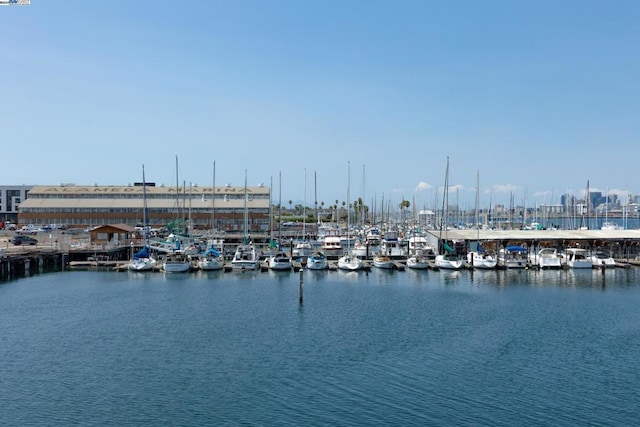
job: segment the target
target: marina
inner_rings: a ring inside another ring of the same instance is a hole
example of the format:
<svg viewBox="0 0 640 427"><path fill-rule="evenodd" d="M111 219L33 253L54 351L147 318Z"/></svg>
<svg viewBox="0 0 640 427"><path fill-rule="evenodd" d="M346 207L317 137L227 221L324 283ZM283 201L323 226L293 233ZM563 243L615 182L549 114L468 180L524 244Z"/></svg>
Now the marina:
<svg viewBox="0 0 640 427"><path fill-rule="evenodd" d="M551 268L570 268L573 263L563 256L564 252L572 253L579 249L589 260L588 268L627 267L640 265L640 230L618 230L448 230L447 241L458 248L464 248L464 253L458 254L470 260L458 268L484 268L478 257L475 262L471 256L474 252L466 252L473 242L481 242L484 250L497 255L498 262L490 264L492 268L547 268L549 264L541 264L538 260L547 261L548 257L540 255L550 251L560 256ZM91 244L89 237L80 235L57 235L54 243L51 236L48 243L34 246L10 246L10 232L5 232L5 237L0 240L0 279L6 280L19 274L34 273L48 269L108 268L123 271L131 267L133 254L145 247L144 240L134 240L117 245ZM239 261L253 268L264 272L269 269L270 251L267 237L254 236L263 243L255 245L255 256L251 251L251 261L241 255ZM242 236L226 235L227 255L218 268L228 272L233 270L234 258L233 253L241 246ZM413 265L417 261L406 252L392 255L385 255L385 267L403 271L408 264ZM291 238L288 249L281 250L279 256L292 260L283 271L296 271L307 266L307 257L292 257L294 244ZM378 247L365 244L364 252L358 256L363 262L361 269L370 270L380 258ZM154 262L147 270L162 272L166 257L173 253L172 249L157 250L161 245L151 244ZM199 270L201 263L199 254L190 257L185 254L178 269L183 272ZM505 264L500 257L503 250L517 247L521 254L520 259L516 264ZM338 269L338 261L345 250L326 253L326 268L333 271ZM426 247L439 247L439 232L433 230L423 234ZM427 268L434 270L440 269L435 261L435 252L430 252L430 256L423 260ZM393 247L400 247L395 237ZM324 249L318 243L316 249ZM405 246L410 247L409 239ZM247 268L235 268L242 271Z"/></svg>

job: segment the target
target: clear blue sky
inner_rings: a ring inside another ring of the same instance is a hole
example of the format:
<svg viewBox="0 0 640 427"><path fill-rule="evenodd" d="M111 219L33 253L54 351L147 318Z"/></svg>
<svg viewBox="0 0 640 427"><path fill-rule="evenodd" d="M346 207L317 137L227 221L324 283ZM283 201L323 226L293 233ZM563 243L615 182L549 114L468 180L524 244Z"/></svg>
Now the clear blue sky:
<svg viewBox="0 0 640 427"><path fill-rule="evenodd" d="M84 184L121 185L141 180L141 166L144 162L148 180L175 186L175 155L180 159L179 182L211 185L215 160L217 184L243 185L245 168L250 185L274 183L274 201L278 202L278 174L282 172L282 200L304 200L304 169L307 173L307 203L313 204L315 171L319 201L346 200L348 160L351 165L351 200L364 195L366 201L416 199L418 205L432 206L444 183L446 157L450 158L450 183L461 204L474 204L477 170L480 174L481 204L510 202L511 193L518 204L558 203L562 192L583 196L588 179L592 190L640 193L638 166L640 155L640 2L634 0L494 1L300 1L128 1L32 0L31 6L0 6L0 88L1 185Z"/></svg>

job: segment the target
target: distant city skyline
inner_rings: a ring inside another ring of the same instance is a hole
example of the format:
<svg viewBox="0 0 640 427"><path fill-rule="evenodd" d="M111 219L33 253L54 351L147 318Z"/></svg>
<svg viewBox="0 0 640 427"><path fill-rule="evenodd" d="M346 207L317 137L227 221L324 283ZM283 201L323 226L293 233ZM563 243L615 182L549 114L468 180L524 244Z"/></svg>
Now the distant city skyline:
<svg viewBox="0 0 640 427"><path fill-rule="evenodd" d="M346 200L348 180L352 200L364 196L365 203L408 200L420 207L440 206L447 156L450 160L450 200L458 196L461 206L474 206L477 172L480 177L480 205L518 203L530 206L559 203L561 194L584 195L587 188L620 197L640 193L636 170L640 151L639 94L640 57L637 53L639 3L634 1L597 1L482 2L374 1L326 2L271 1L217 2L193 0L184 8L169 0L126 2L38 2L27 7L8 7L0 9L0 54L5 72L0 83L0 135L3 145L2 185L54 185L60 183L122 185L141 180L141 164L145 164L148 180L172 186L176 181L175 156L179 156L179 181L211 186L214 160L217 184L243 185L246 169L249 185L273 184L274 203L279 195L278 176L282 172L282 199L313 203L316 172L318 201ZM350 181L347 176L347 161L351 164Z"/></svg>

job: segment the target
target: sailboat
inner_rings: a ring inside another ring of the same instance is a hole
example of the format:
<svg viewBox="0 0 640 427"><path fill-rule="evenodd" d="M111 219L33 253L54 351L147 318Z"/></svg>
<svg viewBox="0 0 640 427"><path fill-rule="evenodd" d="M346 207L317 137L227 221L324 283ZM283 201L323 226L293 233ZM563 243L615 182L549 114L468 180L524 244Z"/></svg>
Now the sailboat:
<svg viewBox="0 0 640 427"><path fill-rule="evenodd" d="M455 250L449 246L447 241L448 217L448 197L449 163L449 157L447 157L447 162L445 178L445 182L443 200L443 216L440 227L440 250L438 255L436 255L435 262L437 268L456 270L462 269L464 266L464 260L458 257ZM444 227L444 239L442 237Z"/></svg>
<svg viewBox="0 0 640 427"><path fill-rule="evenodd" d="M243 241L237 248L231 263L233 270L256 270L259 265L259 259L253 242L248 240L248 205L247 182L247 174L245 169L244 196L243 235Z"/></svg>
<svg viewBox="0 0 640 427"><path fill-rule="evenodd" d="M292 252L292 257L307 257L313 253L313 248L306 234L306 222L307 218L306 213L306 180L307 176L305 167L304 174L304 193L303 216L303 239L297 242Z"/></svg>
<svg viewBox="0 0 640 427"><path fill-rule="evenodd" d="M281 172L279 175L279 206L280 211L278 217L278 221L279 225L278 230L279 233L278 238L278 251L270 256L268 260L268 265L271 270L275 270L284 271L292 269L292 263L291 259L288 254L280 249L281 237L281 216L282 218L281 209Z"/></svg>
<svg viewBox="0 0 640 427"><path fill-rule="evenodd" d="M206 251L198 257L198 266L202 271L220 270L224 268L223 241L215 239L215 160L213 166L212 201L212 221L211 238L208 242Z"/></svg>
<svg viewBox="0 0 640 427"><path fill-rule="evenodd" d="M191 261L188 255L181 249L181 241L179 237L176 237L174 242L175 246L172 253L167 254L162 266L163 270L168 273L175 273L188 272L191 267ZM179 188L178 171L178 158L176 155L176 193L177 201L176 206L178 207Z"/></svg>
<svg viewBox="0 0 640 427"><path fill-rule="evenodd" d="M129 269L133 271L150 271L154 269L157 263L156 259L153 258L150 253L150 230L148 216L146 193L146 183L145 178L144 165L142 165L143 207L143 221L145 244L141 251L133 255L133 259L129 265Z"/></svg>
<svg viewBox="0 0 640 427"><path fill-rule="evenodd" d="M328 262L325 254L317 248L307 259L306 267L311 270L326 270L328 267ZM318 212L317 191L317 179L314 171L314 190L315 218L316 216L318 231L320 228L320 221Z"/></svg>
<svg viewBox="0 0 640 427"><path fill-rule="evenodd" d="M353 271L361 270L363 267L363 262L358 256L351 253L350 248L350 240L349 236L350 230L350 211L349 202L347 202L347 250L345 254L338 259L338 268L342 270ZM348 176L347 197L347 201L351 200L350 199L350 163L348 163Z"/></svg>
<svg viewBox="0 0 640 427"><path fill-rule="evenodd" d="M426 238L418 228L417 221L415 198L414 197L413 204L414 209L413 214L414 224L413 229L413 233L408 240L409 256L406 262L407 267L413 269L427 269L429 266L429 259L426 253L434 253L428 245Z"/></svg>
<svg viewBox="0 0 640 427"><path fill-rule="evenodd" d="M486 253L480 242L480 236L479 238L480 230L479 203L479 170L477 173L477 186L475 206L475 225L477 232L476 246L474 251L469 251L467 254L467 261L474 269L495 269L497 265L497 258L494 257Z"/></svg>

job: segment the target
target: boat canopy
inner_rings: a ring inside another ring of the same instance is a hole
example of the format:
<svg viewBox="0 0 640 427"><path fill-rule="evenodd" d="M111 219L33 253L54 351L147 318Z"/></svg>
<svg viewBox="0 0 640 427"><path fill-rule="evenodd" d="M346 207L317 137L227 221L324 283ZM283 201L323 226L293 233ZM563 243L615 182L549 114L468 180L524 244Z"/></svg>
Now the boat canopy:
<svg viewBox="0 0 640 427"><path fill-rule="evenodd" d="M517 246L517 245L515 246L507 246L506 249L507 251L512 252L527 252L527 249L521 246Z"/></svg>
<svg viewBox="0 0 640 427"><path fill-rule="evenodd" d="M148 258L150 257L149 250L147 246L145 246L140 251L135 254L134 253L133 259L136 260L140 259L141 258Z"/></svg>
<svg viewBox="0 0 640 427"><path fill-rule="evenodd" d="M212 247L211 247L205 252L205 256L209 256L210 255L214 257L218 257L220 254L220 252L214 248Z"/></svg>

